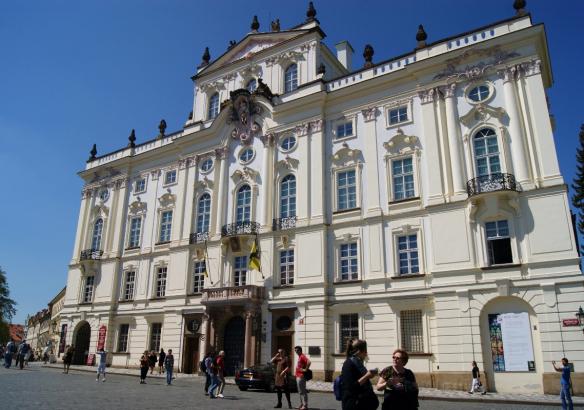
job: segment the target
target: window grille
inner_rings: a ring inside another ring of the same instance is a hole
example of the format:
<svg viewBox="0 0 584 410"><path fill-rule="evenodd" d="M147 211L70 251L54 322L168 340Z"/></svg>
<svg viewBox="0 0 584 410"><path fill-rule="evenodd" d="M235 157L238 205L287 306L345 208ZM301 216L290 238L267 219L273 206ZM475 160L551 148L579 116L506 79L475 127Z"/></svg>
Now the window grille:
<svg viewBox="0 0 584 410"><path fill-rule="evenodd" d="M424 352L423 331L422 314L422 310L405 310L400 312L401 342L401 347L410 352Z"/></svg>

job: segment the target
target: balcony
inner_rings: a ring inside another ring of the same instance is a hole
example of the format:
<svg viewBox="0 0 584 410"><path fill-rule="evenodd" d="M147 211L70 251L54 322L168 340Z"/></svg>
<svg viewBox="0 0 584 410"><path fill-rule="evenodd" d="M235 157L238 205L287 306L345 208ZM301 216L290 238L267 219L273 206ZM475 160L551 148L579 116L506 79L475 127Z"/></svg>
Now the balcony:
<svg viewBox="0 0 584 410"><path fill-rule="evenodd" d="M284 230L295 228L296 226L297 217L295 216L291 216L289 217L277 218L273 219L273 228L272 226L273 231Z"/></svg>
<svg viewBox="0 0 584 410"><path fill-rule="evenodd" d="M202 243L206 242L209 238L209 232L199 232L195 233L191 233L189 237L189 244L193 245L194 244Z"/></svg>
<svg viewBox="0 0 584 410"><path fill-rule="evenodd" d="M103 254L103 250L88 249L81 251L80 257L80 261L86 261L101 260L101 258Z"/></svg>
<svg viewBox="0 0 584 410"><path fill-rule="evenodd" d="M260 229L261 225L256 222L247 221L243 222L238 222L224 225L221 230L221 237L229 237L243 235L256 235L260 233Z"/></svg>
<svg viewBox="0 0 584 410"><path fill-rule="evenodd" d="M246 286L217 288L211 289L202 289L202 295L201 304L206 305L240 305L248 303L261 303L264 298L264 288L253 285L244 285Z"/></svg>
<svg viewBox="0 0 584 410"><path fill-rule="evenodd" d="M515 179L514 175L503 173L493 173L493 174L481 176L467 181L466 187L468 196L471 197L475 195L492 192L503 191L510 191L519 192L520 188Z"/></svg>

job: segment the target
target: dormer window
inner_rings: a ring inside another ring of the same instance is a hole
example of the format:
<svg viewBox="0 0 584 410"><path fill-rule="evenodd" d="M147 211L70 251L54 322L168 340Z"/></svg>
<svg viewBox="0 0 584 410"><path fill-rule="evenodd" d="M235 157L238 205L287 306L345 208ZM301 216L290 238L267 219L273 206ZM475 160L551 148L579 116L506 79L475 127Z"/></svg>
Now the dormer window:
<svg viewBox="0 0 584 410"><path fill-rule="evenodd" d="M285 71L284 81L285 85L284 92L287 93L293 91L298 88L298 68L296 63L292 63Z"/></svg>
<svg viewBox="0 0 584 410"><path fill-rule="evenodd" d="M208 114L208 119L210 120L216 118L219 113L219 95L218 93L214 93L209 99Z"/></svg>
<svg viewBox="0 0 584 410"><path fill-rule="evenodd" d="M247 83L246 88L250 93L252 93L256 90L257 86L257 82L256 79L252 79Z"/></svg>

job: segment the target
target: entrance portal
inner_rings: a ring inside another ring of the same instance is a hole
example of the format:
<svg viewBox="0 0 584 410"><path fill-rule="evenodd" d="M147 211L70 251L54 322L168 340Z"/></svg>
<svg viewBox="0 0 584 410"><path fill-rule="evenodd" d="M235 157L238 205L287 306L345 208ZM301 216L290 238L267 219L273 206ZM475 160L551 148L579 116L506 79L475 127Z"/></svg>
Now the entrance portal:
<svg viewBox="0 0 584 410"><path fill-rule="evenodd" d="M75 350L72 362L72 364L79 365L85 365L87 357L89 353L91 330L89 323L85 322L79 326L76 333L73 344L74 344Z"/></svg>
<svg viewBox="0 0 584 410"><path fill-rule="evenodd" d="M229 376L233 376L236 370L243 368L244 359L245 339L245 321L239 316L235 316L229 320L225 327L223 344L225 353L225 374Z"/></svg>
<svg viewBox="0 0 584 410"><path fill-rule="evenodd" d="M199 369L198 365L199 361L199 338L192 336L185 336L185 344L183 358L183 373L189 374L196 373Z"/></svg>

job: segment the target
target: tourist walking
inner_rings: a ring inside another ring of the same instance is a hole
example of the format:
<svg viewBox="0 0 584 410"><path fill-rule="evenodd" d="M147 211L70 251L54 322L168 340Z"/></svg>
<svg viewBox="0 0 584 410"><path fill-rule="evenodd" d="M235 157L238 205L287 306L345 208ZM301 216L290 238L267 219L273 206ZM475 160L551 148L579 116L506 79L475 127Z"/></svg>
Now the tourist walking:
<svg viewBox="0 0 584 410"><path fill-rule="evenodd" d="M20 365L20 369L22 369L24 364L24 366L28 366L28 363L32 356L33 361L34 357L32 349L29 343L26 342L26 339L23 343L22 356L22 360Z"/></svg>
<svg viewBox="0 0 584 410"><path fill-rule="evenodd" d="M217 376L219 384L217 392L217 398L224 398L223 392L225 385L225 351L220 351L216 359L215 364L217 372Z"/></svg>
<svg viewBox="0 0 584 410"><path fill-rule="evenodd" d="M107 353L104 349L103 346L97 353L97 355L99 359L99 363L97 371L97 376L96 381L99 382L100 376L101 374L103 377L102 381L106 382L106 369Z"/></svg>
<svg viewBox="0 0 584 410"><path fill-rule="evenodd" d="M472 361L472 380L471 387L469 393L472 394L475 392L480 392L482 396L486 394L486 390L484 389L480 379L480 372L477 364L476 361Z"/></svg>
<svg viewBox="0 0 584 410"><path fill-rule="evenodd" d="M167 385L171 385L173 373L174 359L174 357L172 353L172 349L168 349L168 353L165 357L164 365L165 367L166 373L166 377Z"/></svg>
<svg viewBox="0 0 584 410"><path fill-rule="evenodd" d="M384 401L382 406L382 410L398 409L403 410L414 410L419 407L418 398L418 386L414 374L411 370L404 367L407 364L409 357L406 351L402 349L397 349L392 353L393 365L385 368L381 371L376 387L380 391L384 391Z"/></svg>
<svg viewBox="0 0 584 410"><path fill-rule="evenodd" d="M150 374L152 375L158 359L156 354L155 351L152 350L149 355L148 358L149 362Z"/></svg>
<svg viewBox="0 0 584 410"><path fill-rule="evenodd" d="M146 378L148 373L149 363L149 354L147 350L145 350L139 361L140 367L140 384L146 384Z"/></svg>
<svg viewBox="0 0 584 410"><path fill-rule="evenodd" d="M6 345L4 357L5 364L4 365L5 368L10 368L12 363L12 357L15 350L15 345L13 341L9 341L7 345Z"/></svg>
<svg viewBox="0 0 584 410"><path fill-rule="evenodd" d="M72 361L73 355L75 350L74 345L67 345L65 351L63 358L64 372L62 373L68 374L70 366Z"/></svg>
<svg viewBox="0 0 584 410"><path fill-rule="evenodd" d="M300 346L295 346L295 352L298 356L297 365L296 364L295 374L298 390L300 398L300 405L299 410L308 410L308 394L306 386L307 379L309 379L312 377L306 377L311 373L310 369L311 361L304 355Z"/></svg>
<svg viewBox="0 0 584 410"><path fill-rule="evenodd" d="M564 357L561 359L562 365L561 367L557 367L555 361L552 361L552 363L554 370L561 373L560 382L560 396L563 410L573 410L573 404L571 396L571 381L570 368L568 359Z"/></svg>
<svg viewBox="0 0 584 410"><path fill-rule="evenodd" d="M164 373L164 366L165 362L166 354L162 348L161 348L158 359L159 373L159 374Z"/></svg>
<svg viewBox="0 0 584 410"><path fill-rule="evenodd" d="M214 357L214 352L207 352L203 360L204 371L206 378L204 388L205 395L208 395L209 388L211 384L212 378L212 368Z"/></svg>
<svg viewBox="0 0 584 410"><path fill-rule="evenodd" d="M217 358L220 356L217 356L213 361L209 370L210 371L211 379L210 386L208 392L210 398L213 399L217 398L217 392L216 392L219 386L220 382L218 375L217 362Z"/></svg>
<svg viewBox="0 0 584 410"><path fill-rule="evenodd" d="M378 374L378 369L367 370L364 365L364 361L367 357L367 344L365 340L354 339L348 341L346 349L346 359L343 365L341 374L342 380L342 410L373 410L377 409L379 405L379 401L374 391L370 380Z"/></svg>
<svg viewBox="0 0 584 410"><path fill-rule="evenodd" d="M290 361L285 351L285 350L279 348L275 356L271 359L271 363L276 364L275 377L275 388L277 395L277 404L274 408L282 408L282 393L284 393L288 403L288 408L292 409L288 380L290 367Z"/></svg>

